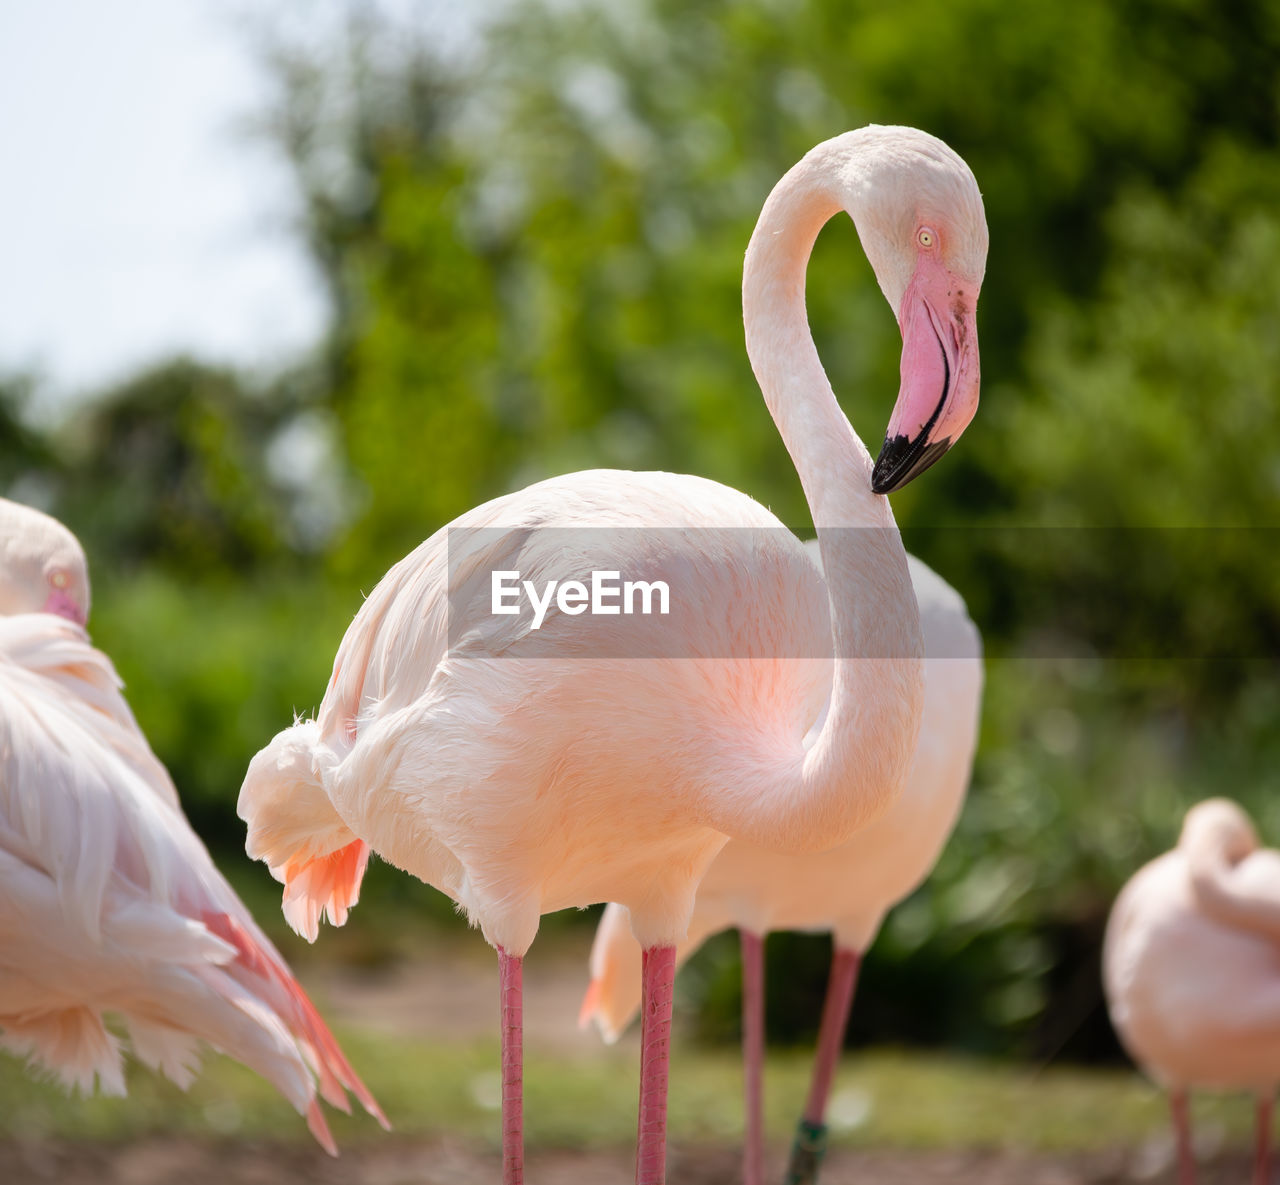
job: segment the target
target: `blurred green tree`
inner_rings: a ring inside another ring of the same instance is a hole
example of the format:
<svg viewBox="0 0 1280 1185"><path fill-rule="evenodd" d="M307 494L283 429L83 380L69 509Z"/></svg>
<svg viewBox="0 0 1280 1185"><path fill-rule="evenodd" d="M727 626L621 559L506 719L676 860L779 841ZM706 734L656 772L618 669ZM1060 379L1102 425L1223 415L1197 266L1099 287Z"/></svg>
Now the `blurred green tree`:
<svg viewBox="0 0 1280 1185"><path fill-rule="evenodd" d="M35 489L26 491L28 500L42 501L48 494L47 487L59 463L44 427L32 422L29 415L29 406L39 385L37 380L29 374L0 375L0 489L21 494L30 483L34 483Z"/></svg>
<svg viewBox="0 0 1280 1185"><path fill-rule="evenodd" d="M279 556L286 543L284 506L268 481L265 447L281 416L278 406L251 391L233 373L182 359L157 366L103 393L65 425L59 444L67 462L57 505L84 537L92 560L100 558L114 570L153 566L196 580L247 572Z"/></svg>

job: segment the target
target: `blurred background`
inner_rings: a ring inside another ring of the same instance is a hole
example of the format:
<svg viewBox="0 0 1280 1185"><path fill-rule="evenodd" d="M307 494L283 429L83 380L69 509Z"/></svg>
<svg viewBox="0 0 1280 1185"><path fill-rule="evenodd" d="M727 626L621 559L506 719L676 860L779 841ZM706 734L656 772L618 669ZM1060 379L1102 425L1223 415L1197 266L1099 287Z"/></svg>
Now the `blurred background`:
<svg viewBox="0 0 1280 1185"><path fill-rule="evenodd" d="M980 752L968 807L932 881L891 916L865 967L849 1039L997 1056L1026 1067L1117 1059L1096 972L1102 930L1113 893L1141 863L1172 843L1187 806L1215 793L1239 798L1271 841L1280 840L1280 390L1280 8L1263 0L1095 0L1015 7L992 0L491 1L479 5L343 3L275 5L273 15L231 4L102 6L64 1L0 14L9 180L0 201L8 241L0 274L0 492L54 512L83 539L94 573L93 637L117 662L140 722L175 778L192 821L263 920L280 932L273 883L245 860L234 802L248 759L282 726L318 704L344 627L388 565L466 507L548 475L597 465L696 472L749 492L803 533L811 529L800 486L756 389L741 343L741 257L759 208L775 180L814 143L866 122L915 124L942 137L968 161L983 188L992 246L979 311L984 387L980 413L957 449L893 501L909 545L965 594L990 653ZM896 393L899 335L846 218L820 237L807 284L814 337L845 410L874 450ZM439 895L380 865L347 929L289 957L387 969L414 955L479 945ZM830 944L824 940L780 935L770 940L770 1032L779 1045L812 1038ZM737 1038L736 945L710 945L681 981L685 1030L711 1045ZM582 945L592 914L546 919L544 935Z"/></svg>

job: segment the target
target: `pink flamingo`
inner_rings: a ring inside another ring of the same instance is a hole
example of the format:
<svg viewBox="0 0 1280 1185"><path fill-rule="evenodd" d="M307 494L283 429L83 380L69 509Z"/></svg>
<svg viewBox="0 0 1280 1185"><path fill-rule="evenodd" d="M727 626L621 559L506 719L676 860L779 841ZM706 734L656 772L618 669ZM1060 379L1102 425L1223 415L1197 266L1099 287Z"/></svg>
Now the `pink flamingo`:
<svg viewBox="0 0 1280 1185"><path fill-rule="evenodd" d="M200 1040L233 1056L272 1082L306 1119L317 1140L332 1154L337 1151L315 1094L346 1111L348 1089L385 1125L386 1121L289 970L219 872L182 813L174 786L135 722L110 659L90 645L84 630L91 596L83 551L71 531L42 513L0 498L0 694L0 1045L56 1075L69 1088L125 1095L121 1042L104 1024L104 1012L122 1019L134 1056L186 1089L198 1070Z"/></svg>
<svg viewBox="0 0 1280 1185"><path fill-rule="evenodd" d="M709 936L730 926L740 929L743 965L743 1032L746 1096L746 1132L743 1175L746 1185L760 1185L764 1178L763 1107L761 1085L764 1038L763 937L773 930L833 931L835 950L811 1088L786 1177L792 1185L815 1181L826 1144L825 1112L862 955L871 945L887 911L917 888L935 864L959 814L968 784L977 740L982 682L981 639L958 593L917 558L907 556L919 608L925 645L925 699L918 742L904 791L884 815L839 846L817 854L782 853L737 839L724 846L701 882L687 938L677 946L677 962L682 962ZM639 949L631 935L625 909L613 903L604 912L591 955L592 979L582 1006L581 1023L594 1019L607 1041L616 1041L638 1006Z"/></svg>
<svg viewBox="0 0 1280 1185"><path fill-rule="evenodd" d="M979 397L975 308L988 245L980 195L969 168L942 142L915 129L868 127L820 144L784 177L766 203L744 261L743 303L748 354L812 508L832 594L796 538L766 509L739 492L695 476L593 470L545 481L467 512L396 565L370 595L343 640L318 718L283 731L250 764L238 809L249 825L247 847L285 883L285 914L311 938L323 911L339 922L354 899L369 849L451 895L499 952L502 1026L504 1182L522 1181L521 971L542 913L609 899L625 904L643 953L643 1026L636 1180L651 1185L665 1180L666 1084L675 945L685 934L699 879L728 836L802 851L836 844L887 808L905 779L923 700L920 624L901 540L884 496L933 463L971 420ZM836 403L809 334L803 298L807 258L821 226L843 207L852 215L871 263L903 329L902 384L883 451L875 465ZM537 585L610 571L668 580L680 617L582 615L554 605L535 632L528 615L495 617L490 592L493 572L518 571ZM802 656L825 628L827 658Z"/></svg>
<svg viewBox="0 0 1280 1185"><path fill-rule="evenodd" d="M1108 921L1104 945L1103 978L1112 1022L1128 1051L1149 1076L1169 1092L1178 1153L1180 1185L1194 1185L1195 1171L1188 1111L1188 1090L1199 1087L1251 1090L1257 1098L1254 1184L1269 1183L1271 1113L1280 1067L1280 851L1262 848L1250 820L1235 802L1219 798L1199 803L1187 813L1177 846L1138 870L1118 896Z"/></svg>

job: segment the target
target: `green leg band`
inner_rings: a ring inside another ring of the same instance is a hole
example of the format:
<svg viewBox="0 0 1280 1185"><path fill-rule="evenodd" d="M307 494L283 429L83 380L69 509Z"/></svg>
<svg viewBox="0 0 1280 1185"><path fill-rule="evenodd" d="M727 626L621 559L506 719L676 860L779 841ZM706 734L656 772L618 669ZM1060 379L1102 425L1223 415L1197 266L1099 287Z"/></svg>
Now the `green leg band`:
<svg viewBox="0 0 1280 1185"><path fill-rule="evenodd" d="M815 1185L827 1148L827 1126L823 1124L813 1124L802 1118L798 1125L789 1160L785 1185Z"/></svg>

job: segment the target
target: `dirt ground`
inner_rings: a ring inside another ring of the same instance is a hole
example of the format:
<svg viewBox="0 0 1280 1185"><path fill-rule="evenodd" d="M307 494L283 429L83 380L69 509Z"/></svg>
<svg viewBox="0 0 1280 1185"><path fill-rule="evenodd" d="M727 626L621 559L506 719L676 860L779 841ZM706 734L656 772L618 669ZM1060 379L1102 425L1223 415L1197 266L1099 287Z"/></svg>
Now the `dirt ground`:
<svg viewBox="0 0 1280 1185"><path fill-rule="evenodd" d="M413 1035L460 1041L493 1036L497 1029L497 963L491 950L477 938L475 942L452 946L445 958L407 960L371 972L337 966L320 967L307 977L308 988L331 1021L390 1035ZM578 1030L577 1020L588 977L589 934L542 950L534 949L527 958L524 977L524 1019L526 1047L539 1047L560 1055L591 1054L599 1048L598 1036Z"/></svg>
<svg viewBox="0 0 1280 1185"><path fill-rule="evenodd" d="M233 1143L167 1137L136 1141L125 1146L81 1145L70 1147L20 1141L0 1146L0 1182L13 1185L277 1185L491 1185L502 1178L498 1154L446 1141L419 1142L390 1139L374 1147L346 1149L336 1162L317 1150L240 1141ZM826 1185L1173 1185L1172 1166L1135 1163L1119 1153L1055 1158L1002 1152L925 1153L841 1151L830 1156L822 1177ZM527 1176L532 1185L631 1185L634 1165L626 1152L540 1151L528 1157ZM671 1185L731 1185L740 1179L734 1149L671 1149L668 1176ZM1249 1179L1249 1166L1239 1157L1224 1157L1202 1167L1200 1185L1240 1185ZM770 1163L770 1180L780 1179L783 1165Z"/></svg>
<svg viewBox="0 0 1280 1185"><path fill-rule="evenodd" d="M497 1150L456 1140L390 1136L364 1145L346 1146L337 1161L306 1144L165 1135L118 1143L56 1142L35 1136L0 1142L0 1185L317 1185L493 1185L502 1178ZM447 1034L461 1040L491 1034L495 1021L494 966L489 950L478 942L474 953L451 951L446 967L419 960L373 974L336 968L312 971L308 984L330 1017L388 1033ZM1169 1146L1153 1144L1145 1149L1059 1156L1004 1151L912 1152L840 1148L831 1152L821 1180L829 1185L1174 1185ZM576 1016L585 978L586 943L570 943L530 961L525 1004L527 1043L566 1056L593 1056L599 1038L577 1029ZM635 1174L630 1150L537 1150L527 1157L529 1185L631 1185ZM669 1150L669 1185L735 1185L740 1179L736 1147L681 1147ZM1249 1179L1249 1165L1237 1155L1203 1157L1200 1185L1240 1185ZM784 1149L772 1148L767 1179L781 1181Z"/></svg>

